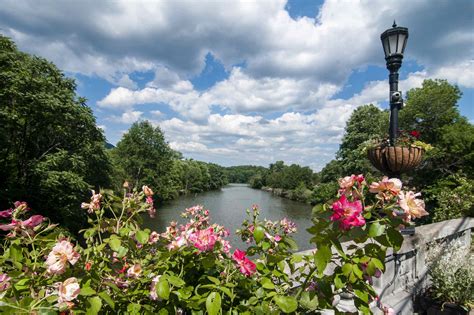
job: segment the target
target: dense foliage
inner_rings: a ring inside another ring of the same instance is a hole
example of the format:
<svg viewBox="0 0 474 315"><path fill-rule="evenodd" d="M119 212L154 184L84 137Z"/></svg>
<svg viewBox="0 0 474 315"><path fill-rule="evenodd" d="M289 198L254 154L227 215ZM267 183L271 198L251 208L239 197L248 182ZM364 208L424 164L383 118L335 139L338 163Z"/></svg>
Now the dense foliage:
<svg viewBox="0 0 474 315"><path fill-rule="evenodd" d="M121 187L122 181L126 180L131 187L140 187L147 183L154 186L161 201L176 198L179 194L196 193L220 188L227 183L223 168L215 164L183 159L179 153L172 150L166 140L163 133L159 127L153 127L149 121L141 121L133 124L111 152L115 173L115 188Z"/></svg>
<svg viewBox="0 0 474 315"><path fill-rule="evenodd" d="M233 166L225 168L225 174L227 178L229 183L249 183L251 178L256 175L266 173L267 169L261 166L245 165L239 166Z"/></svg>
<svg viewBox="0 0 474 315"><path fill-rule="evenodd" d="M77 207L91 189L110 188L120 188L126 179L131 187L140 187L146 183L154 186L161 200L176 198L179 194L199 192L219 188L227 183L223 168L215 164L183 159L180 153L172 150L166 141L163 132L146 121L134 123L115 147L107 144L101 130L97 127L92 111L86 104L86 100L76 95L76 85L73 79L66 78L63 73L48 61L19 51L11 40L0 35L0 206L6 206L16 200L27 199L35 210L74 232L85 226L87 219Z"/></svg>
<svg viewBox="0 0 474 315"><path fill-rule="evenodd" d="M464 117L460 115L457 104L461 94L459 88L450 84L444 80L425 80L420 88L416 88L408 91L406 105L400 112L400 126L403 131L413 131L419 140L431 145L433 149L426 154L423 163L413 172L403 178L409 185L426 192L427 208L434 214L424 222L438 221L468 215L473 216L472 196L465 192L472 188L472 178L474 178L474 126ZM388 113L382 111L371 105L364 105L355 110L347 123L344 136L336 159L328 163L319 174L321 182L315 187L314 200L328 199L334 190L332 182L345 173L357 173L361 172L377 176L379 172L371 167L367 159L365 149L367 141L374 137L383 138L388 125Z"/></svg>
<svg viewBox="0 0 474 315"><path fill-rule="evenodd" d="M314 226L308 229L318 250L307 255L293 254L296 246L290 235L296 231L295 224L285 218L276 222L260 219L257 205L248 211L249 217L237 233L249 244L247 251L239 249L232 250L227 238L229 231L217 224L210 224L209 211L200 206L188 208L183 215L190 221L179 226L174 222L161 234L140 227L141 213L146 212L155 216L152 190L146 186L132 192L126 187L121 198L109 191L93 192L90 201L82 204L82 208L89 216L90 227L82 231L87 246L83 248L62 234L60 230L41 215L30 216L28 206L23 202L16 202L14 207L0 212L0 230L5 231L0 253L0 309L3 314L68 312L93 314L104 313L157 314L191 313L201 314L205 311L209 314L259 314L302 313L324 309L337 309L338 296L343 293L353 293L356 307L363 313L371 313L369 304L379 299L371 284L383 272L387 248L399 249L403 240L398 228L409 223L412 218L426 215L423 202L412 191L403 191L400 180L386 178L368 185L362 175L354 175L339 179L339 192L335 202L314 208Z"/></svg>
<svg viewBox="0 0 474 315"><path fill-rule="evenodd" d="M98 129L92 111L85 103L85 99L75 96L76 83L67 77L51 63L43 59L20 52L11 40L0 35L0 205L5 206L18 199L28 199L35 210L75 230L86 222L82 213L75 210L91 188L108 187L110 183L110 164L105 152L105 139L100 129Z"/></svg>
<svg viewBox="0 0 474 315"><path fill-rule="evenodd" d="M227 184L228 180L225 174L225 168L213 163L207 163L190 159L183 160L174 160L173 166L171 172L172 185L175 193L197 193L205 191L218 189Z"/></svg>

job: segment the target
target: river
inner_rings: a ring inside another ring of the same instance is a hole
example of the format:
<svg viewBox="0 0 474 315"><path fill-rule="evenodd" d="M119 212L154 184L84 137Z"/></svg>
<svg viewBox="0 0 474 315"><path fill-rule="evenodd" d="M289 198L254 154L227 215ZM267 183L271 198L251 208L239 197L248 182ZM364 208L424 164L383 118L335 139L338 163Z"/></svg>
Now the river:
<svg viewBox="0 0 474 315"><path fill-rule="evenodd" d="M306 230L311 224L311 206L307 204L290 200L275 196L268 192L251 188L244 184L229 184L221 189L193 195L180 196L178 199L167 202L161 205L157 209L156 217L152 219L146 216L144 226L162 233L170 221L185 222L180 216L184 209L196 205L202 205L210 211L210 219L212 223L217 223L224 226L230 230L231 234L229 238L233 247L245 248L247 246L240 241L239 237L235 234L235 230L239 228L242 221L247 218L246 212L253 204L257 204L260 209L260 219L279 220L286 217L297 224L298 232L293 236L300 250L304 250L312 248L309 243L310 235Z"/></svg>

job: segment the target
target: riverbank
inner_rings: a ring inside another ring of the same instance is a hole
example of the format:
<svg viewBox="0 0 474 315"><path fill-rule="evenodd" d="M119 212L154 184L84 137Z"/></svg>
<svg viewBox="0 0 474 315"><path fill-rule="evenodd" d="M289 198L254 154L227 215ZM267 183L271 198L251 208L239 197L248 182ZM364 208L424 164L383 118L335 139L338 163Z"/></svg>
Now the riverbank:
<svg viewBox="0 0 474 315"><path fill-rule="evenodd" d="M312 204L312 199L313 191L306 188L300 189L291 190L287 190L280 188L274 188L266 186L259 188L264 191L269 192L276 196L296 201L301 202L308 204Z"/></svg>

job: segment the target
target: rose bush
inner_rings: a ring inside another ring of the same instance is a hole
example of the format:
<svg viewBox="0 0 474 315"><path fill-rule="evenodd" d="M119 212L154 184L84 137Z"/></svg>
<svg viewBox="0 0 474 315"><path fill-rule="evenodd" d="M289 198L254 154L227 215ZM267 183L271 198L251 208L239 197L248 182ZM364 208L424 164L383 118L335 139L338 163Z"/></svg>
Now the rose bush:
<svg viewBox="0 0 474 315"><path fill-rule="evenodd" d="M306 313L321 309L337 309L337 296L344 292L352 293L358 310L370 313L370 303L377 303L377 296L371 285L373 277L378 277L383 272L386 250L392 246L396 251L404 240L398 230L411 219L425 214L423 203L415 193L403 192L400 180L386 178L369 186L362 175L353 175L339 180L340 188L338 198L334 203L315 207L313 215L314 226L309 229L316 250L310 254L295 254L297 247L290 235L296 232L296 225L286 218L279 221L260 220L257 205L247 210L249 217L237 232L248 245L247 249L232 248L227 238L230 232L220 225L210 223L209 211L200 206L191 207L182 214L188 220L183 225L172 222L163 233L140 228L142 212L155 216L151 189L145 186L139 191L129 191L126 184L123 196L118 197L110 191L92 192L91 202L81 204L89 218L90 227L82 231L85 246L81 246L58 227L39 215L28 216L29 210L26 203L16 203L14 208L0 212L0 230L4 231L0 262L0 311L6 314L67 312L71 313L190 314L255 314Z"/></svg>

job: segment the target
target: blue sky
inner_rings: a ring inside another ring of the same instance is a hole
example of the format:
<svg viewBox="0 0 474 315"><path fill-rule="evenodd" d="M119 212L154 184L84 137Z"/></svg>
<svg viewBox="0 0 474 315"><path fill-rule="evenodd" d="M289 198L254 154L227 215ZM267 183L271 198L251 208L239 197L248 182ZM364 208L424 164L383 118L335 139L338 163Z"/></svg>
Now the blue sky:
<svg viewBox="0 0 474 315"><path fill-rule="evenodd" d="M444 78L461 88L463 96L459 103L460 112L474 122L474 36L473 27L474 3L468 0L442 1L410 0L338 1L281 0L241 1L197 1L189 0L167 1L43 1L38 8L36 2L5 0L0 10L0 32L12 38L20 49L49 59L78 82L78 95L85 96L109 142L115 144L134 121L147 119L163 130L171 146L180 151L187 157L225 165L256 164L265 166L277 160L308 165L317 171L333 158L342 137L345 123L354 109L369 102L386 109L388 89L386 70L379 36L396 19L398 24L409 28L410 36L400 77L400 86L403 91L420 86L425 78Z"/></svg>

